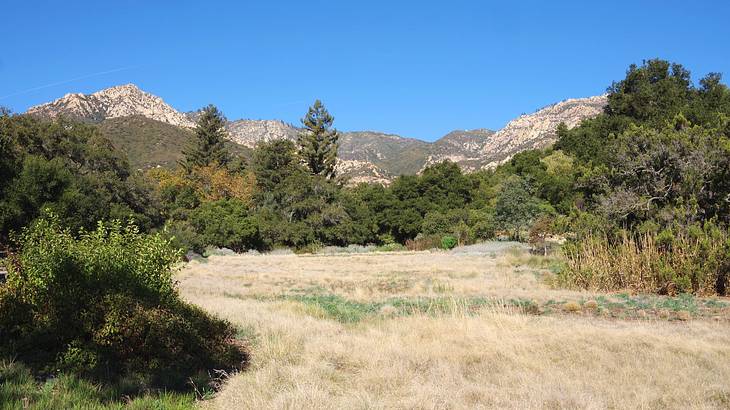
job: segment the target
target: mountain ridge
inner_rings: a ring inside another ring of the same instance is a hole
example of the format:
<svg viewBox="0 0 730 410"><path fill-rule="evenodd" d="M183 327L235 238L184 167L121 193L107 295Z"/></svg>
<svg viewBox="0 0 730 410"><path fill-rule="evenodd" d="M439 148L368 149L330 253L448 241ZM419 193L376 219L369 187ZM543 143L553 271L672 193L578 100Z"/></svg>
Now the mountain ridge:
<svg viewBox="0 0 730 410"><path fill-rule="evenodd" d="M432 142L375 131L357 131L341 132L338 170L351 178L351 182L366 182L389 183L396 176L403 174L415 174L432 164L449 159L458 164L467 172L493 167L507 160L521 150L549 147L555 140L555 130L561 122L571 128L585 119L594 117L602 112L607 102L607 96L567 99L544 107L530 114L523 114L509 122L501 129L496 131L487 129L455 130ZM108 135L113 139L134 139L141 129L140 120L124 122L118 119L128 117L142 117L185 130L195 127L196 112L181 113L159 97L141 90L133 84L125 84L101 90L91 94L70 93L56 100L28 108L26 114L50 118L65 116L84 121L102 124L102 129L114 129L114 133ZM260 142L281 139L295 140L300 129L281 120L238 119L226 122L226 130L230 141L251 150ZM182 144L187 132L175 133L166 127L152 124L151 128L165 130L167 137L166 144ZM126 149L132 149L125 141L117 141ZM103 125L114 120L114 127ZM140 161L147 167L155 163ZM131 125L125 135L125 124Z"/></svg>

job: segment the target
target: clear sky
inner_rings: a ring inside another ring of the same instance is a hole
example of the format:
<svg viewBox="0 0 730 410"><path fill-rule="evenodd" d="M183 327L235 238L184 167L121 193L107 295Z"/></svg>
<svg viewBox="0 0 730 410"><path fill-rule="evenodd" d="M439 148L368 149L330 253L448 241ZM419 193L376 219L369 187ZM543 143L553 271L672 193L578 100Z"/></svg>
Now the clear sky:
<svg viewBox="0 0 730 410"><path fill-rule="evenodd" d="M321 99L336 118L335 127L344 130L378 130L432 141L453 129L500 128L510 119L563 99L601 94L612 81L622 78L629 64L656 57L683 63L697 78L711 71L730 73L730 2L724 1L388 1L57 1L3 0L0 6L0 104L17 112L75 91L86 93L119 84L134 83L183 111L193 110L209 103L217 104L229 118L279 119L296 124L314 98Z"/></svg>

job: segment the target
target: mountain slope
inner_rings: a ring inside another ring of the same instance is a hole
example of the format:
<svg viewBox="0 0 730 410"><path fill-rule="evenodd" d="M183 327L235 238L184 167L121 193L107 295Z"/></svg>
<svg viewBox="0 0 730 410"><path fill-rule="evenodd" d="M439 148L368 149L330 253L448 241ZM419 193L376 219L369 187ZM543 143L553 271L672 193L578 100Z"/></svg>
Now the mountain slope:
<svg viewBox="0 0 730 410"><path fill-rule="evenodd" d="M495 133L494 131L485 129L478 129L476 130L459 130L453 131L436 141L431 145L425 165L429 165L447 160L457 163L466 171L473 171L481 168L483 164L483 157L482 150L489 140Z"/></svg>
<svg viewBox="0 0 730 410"><path fill-rule="evenodd" d="M467 172L496 166L522 150L547 147L555 141L555 130L562 121L570 128L601 113L606 104L606 95L586 98L566 100L512 120L503 128L496 132L484 129L454 131L432 143L416 139L370 131L342 132L340 140L340 163L338 167L340 173L351 177L351 181L388 183L396 176L403 174L415 174L428 165L447 160L457 163ZM51 118L61 115L99 124L103 133L128 154L134 167L143 168L159 165L172 167L177 162L196 118L197 112L182 113L165 103L161 98L145 92L130 84L105 89L91 94L69 94L55 101L30 108L28 114ZM281 139L295 140L299 129L282 121L241 119L228 122L226 126L232 150L245 155L260 142Z"/></svg>
<svg viewBox="0 0 730 410"><path fill-rule="evenodd" d="M546 107L528 115L522 115L516 119L511 121L503 128L488 138L481 151L483 167L491 167L505 161L515 154L523 150L547 147L556 141L555 131L560 123L565 123L568 128L572 128L584 120L599 115L607 104L607 97L604 95L592 97L566 100Z"/></svg>
<svg viewBox="0 0 730 410"><path fill-rule="evenodd" d="M146 169L158 166L169 168L174 168L183 157L183 150L194 135L191 129L176 126L139 115L132 116L106 119L99 124L99 129L104 136L111 140L115 147L126 153L131 167L135 169ZM251 149L229 141L227 146L232 155L241 155L247 158L250 157Z"/></svg>
<svg viewBox="0 0 730 410"><path fill-rule="evenodd" d="M296 140L297 132L296 128L281 121L275 120L254 120L242 119L228 122L226 129L231 140L241 145L251 148L255 147L256 143L280 139Z"/></svg>

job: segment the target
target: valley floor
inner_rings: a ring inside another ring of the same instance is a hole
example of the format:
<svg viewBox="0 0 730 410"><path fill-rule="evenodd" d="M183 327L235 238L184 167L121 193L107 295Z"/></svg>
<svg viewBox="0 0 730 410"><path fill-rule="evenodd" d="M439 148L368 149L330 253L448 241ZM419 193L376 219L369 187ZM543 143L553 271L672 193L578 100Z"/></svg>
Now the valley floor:
<svg viewBox="0 0 730 410"><path fill-rule="evenodd" d="M552 289L548 284L558 261L509 251L476 251L354 254L350 255L261 255L215 256L188 264L178 276L183 297L234 323L252 349L252 362L247 371L231 376L221 392L201 404L207 408L356 408L730 408L730 300L684 297L666 298L624 294L596 294Z"/></svg>

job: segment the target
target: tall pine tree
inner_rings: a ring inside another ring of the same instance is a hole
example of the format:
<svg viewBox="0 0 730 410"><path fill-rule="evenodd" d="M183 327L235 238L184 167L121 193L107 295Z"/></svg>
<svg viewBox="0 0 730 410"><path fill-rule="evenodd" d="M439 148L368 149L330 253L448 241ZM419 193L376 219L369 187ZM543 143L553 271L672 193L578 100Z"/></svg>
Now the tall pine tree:
<svg viewBox="0 0 730 410"><path fill-rule="evenodd" d="M188 147L183 153L184 157L181 164L188 172L197 167L207 166L215 162L220 165L226 165L230 159L229 154L225 146L225 128L226 118L220 110L213 105L209 105L203 109L195 129L195 135Z"/></svg>
<svg viewBox="0 0 730 410"><path fill-rule="evenodd" d="M298 136L297 140L299 149L299 153L312 174L332 178L335 176L335 168L337 160L337 155L339 134L332 126L334 118L326 109L320 100L316 100L314 104L308 110L307 114L301 121L305 129Z"/></svg>

